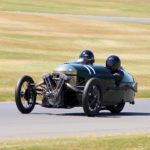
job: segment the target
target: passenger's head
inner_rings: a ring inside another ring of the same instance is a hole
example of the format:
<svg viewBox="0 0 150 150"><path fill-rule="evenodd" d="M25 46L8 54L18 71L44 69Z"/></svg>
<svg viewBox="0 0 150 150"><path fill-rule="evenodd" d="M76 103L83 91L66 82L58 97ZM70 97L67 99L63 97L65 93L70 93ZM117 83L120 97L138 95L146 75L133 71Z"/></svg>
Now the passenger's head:
<svg viewBox="0 0 150 150"><path fill-rule="evenodd" d="M108 57L106 61L106 66L109 70L110 69L111 72L114 72L119 70L121 66L121 61L119 57L114 55L112 55Z"/></svg>
<svg viewBox="0 0 150 150"><path fill-rule="evenodd" d="M93 52L90 50L86 50L82 51L79 57L80 58L84 59L83 60L83 63L86 64L93 64L95 61Z"/></svg>

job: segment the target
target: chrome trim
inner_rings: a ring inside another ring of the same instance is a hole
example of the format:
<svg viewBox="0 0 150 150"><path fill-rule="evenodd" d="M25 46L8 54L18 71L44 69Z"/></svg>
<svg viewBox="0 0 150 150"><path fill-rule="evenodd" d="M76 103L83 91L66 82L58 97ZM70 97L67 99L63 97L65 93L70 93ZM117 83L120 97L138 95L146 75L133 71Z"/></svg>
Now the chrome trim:
<svg viewBox="0 0 150 150"><path fill-rule="evenodd" d="M53 73L63 73L67 75L67 74L72 75L77 75L77 71L73 66L66 64L62 64L64 65L61 65L57 67L53 70Z"/></svg>
<svg viewBox="0 0 150 150"><path fill-rule="evenodd" d="M83 91L78 89L70 84L69 83L65 83L68 88L74 91L79 93L83 93Z"/></svg>
<svg viewBox="0 0 150 150"><path fill-rule="evenodd" d="M62 73L68 75L77 75L77 71L64 71L58 70L54 70L53 73L54 74Z"/></svg>

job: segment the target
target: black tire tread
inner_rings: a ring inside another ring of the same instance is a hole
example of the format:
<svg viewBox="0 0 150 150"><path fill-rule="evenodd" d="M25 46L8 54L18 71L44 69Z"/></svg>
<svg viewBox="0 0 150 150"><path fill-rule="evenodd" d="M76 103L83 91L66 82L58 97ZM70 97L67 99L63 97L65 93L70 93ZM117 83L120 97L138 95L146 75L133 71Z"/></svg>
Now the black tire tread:
<svg viewBox="0 0 150 150"><path fill-rule="evenodd" d="M125 105L125 102L123 102L119 103L116 107L116 105L108 106L108 109L111 113L118 114L122 111Z"/></svg>
<svg viewBox="0 0 150 150"><path fill-rule="evenodd" d="M86 115L90 117L92 117L98 114L99 112L100 111L95 112L91 112L89 109L87 102L87 94L90 86L94 85L94 84L98 86L100 91L101 99L102 102L103 98L103 86L100 80L96 78L91 78L86 84L83 92L82 99L82 103L83 109Z"/></svg>
<svg viewBox="0 0 150 150"><path fill-rule="evenodd" d="M21 86L22 86L24 82L29 81L32 83L34 83L33 79L29 76L25 75L23 76L18 80L15 91L15 99L16 105L18 109L21 113L26 114L30 113L34 108L36 100L36 97L34 97L34 101L31 107L27 109L27 108L24 107L21 101L20 94Z"/></svg>

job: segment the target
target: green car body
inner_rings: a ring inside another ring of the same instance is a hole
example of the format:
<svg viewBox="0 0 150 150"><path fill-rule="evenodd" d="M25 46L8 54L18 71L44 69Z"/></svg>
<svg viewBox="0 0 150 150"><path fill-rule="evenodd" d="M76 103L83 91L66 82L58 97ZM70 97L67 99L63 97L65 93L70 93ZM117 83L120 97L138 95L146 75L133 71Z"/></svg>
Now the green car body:
<svg viewBox="0 0 150 150"><path fill-rule="evenodd" d="M124 74L123 79L122 79L119 87L116 87L114 78L112 73L106 67L98 65L86 65L75 63L67 63L69 64L64 64L59 66L55 68L53 72L54 74L59 73L63 73L70 77L70 81L68 81L71 85L77 88L78 87L83 86L84 89L84 87L88 81L88 80L92 78L96 78L100 80L103 86L103 105L113 105L118 103L122 101L133 103L134 103L134 100L135 92L137 92L137 84L134 80L133 76L125 71L126 70L122 70Z"/></svg>

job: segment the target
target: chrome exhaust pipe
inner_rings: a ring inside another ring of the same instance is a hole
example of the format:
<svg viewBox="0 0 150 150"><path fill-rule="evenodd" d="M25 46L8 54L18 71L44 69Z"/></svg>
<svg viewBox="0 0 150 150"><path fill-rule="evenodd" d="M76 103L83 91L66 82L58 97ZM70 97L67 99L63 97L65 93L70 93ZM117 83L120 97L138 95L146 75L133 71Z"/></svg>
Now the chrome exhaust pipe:
<svg viewBox="0 0 150 150"><path fill-rule="evenodd" d="M79 89L77 89L77 88L73 86L68 83L65 83L67 87L75 92L82 93L83 93L83 91Z"/></svg>

